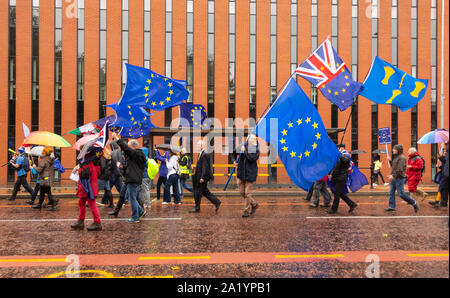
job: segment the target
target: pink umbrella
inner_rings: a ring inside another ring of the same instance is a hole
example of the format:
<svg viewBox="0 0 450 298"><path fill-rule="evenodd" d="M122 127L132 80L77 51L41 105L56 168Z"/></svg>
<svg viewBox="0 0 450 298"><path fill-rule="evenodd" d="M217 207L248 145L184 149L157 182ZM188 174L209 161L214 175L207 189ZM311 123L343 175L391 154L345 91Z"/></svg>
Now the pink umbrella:
<svg viewBox="0 0 450 298"><path fill-rule="evenodd" d="M98 138L99 134L93 134L91 135L87 135L79 139L72 147L73 148L79 151L83 145L84 145L91 140Z"/></svg>

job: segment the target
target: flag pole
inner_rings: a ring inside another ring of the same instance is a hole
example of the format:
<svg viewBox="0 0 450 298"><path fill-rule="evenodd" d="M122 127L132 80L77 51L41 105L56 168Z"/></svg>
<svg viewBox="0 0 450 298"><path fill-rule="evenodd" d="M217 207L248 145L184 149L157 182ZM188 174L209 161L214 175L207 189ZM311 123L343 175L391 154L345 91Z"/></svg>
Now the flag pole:
<svg viewBox="0 0 450 298"><path fill-rule="evenodd" d="M342 144L343 143L346 132L351 118L352 118L352 113L350 110L350 114L348 118L344 132L340 143Z"/></svg>

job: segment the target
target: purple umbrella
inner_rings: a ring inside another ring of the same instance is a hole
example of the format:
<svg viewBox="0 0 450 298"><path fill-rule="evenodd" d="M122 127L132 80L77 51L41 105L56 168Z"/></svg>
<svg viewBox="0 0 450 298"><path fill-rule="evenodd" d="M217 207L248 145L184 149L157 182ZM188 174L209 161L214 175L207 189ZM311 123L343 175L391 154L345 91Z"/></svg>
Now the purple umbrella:
<svg viewBox="0 0 450 298"><path fill-rule="evenodd" d="M418 142L418 144L432 144L445 143L449 141L449 133L447 130L443 129L435 129L437 130L428 133L423 136Z"/></svg>

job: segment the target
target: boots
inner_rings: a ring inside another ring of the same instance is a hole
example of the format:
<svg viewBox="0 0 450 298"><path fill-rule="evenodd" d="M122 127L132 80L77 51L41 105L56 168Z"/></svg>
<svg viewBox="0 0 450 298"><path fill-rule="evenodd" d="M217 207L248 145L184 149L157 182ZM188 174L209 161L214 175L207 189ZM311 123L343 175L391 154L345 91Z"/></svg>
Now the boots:
<svg viewBox="0 0 450 298"><path fill-rule="evenodd" d="M108 208L113 209L114 207L113 195L111 191L107 191L108 193L108 199L109 205L105 208Z"/></svg>
<svg viewBox="0 0 450 298"><path fill-rule="evenodd" d="M37 205L34 205L30 208L37 209L41 209L42 207L42 205L38 203Z"/></svg>
<svg viewBox="0 0 450 298"><path fill-rule="evenodd" d="M78 221L75 223L71 225L71 228L75 230L83 230L84 228L84 220L79 221L81 220Z"/></svg>
<svg viewBox="0 0 450 298"><path fill-rule="evenodd" d="M417 188L417 194L421 196L421 199L422 201L426 199L425 198L429 195L421 189L419 188Z"/></svg>
<svg viewBox="0 0 450 298"><path fill-rule="evenodd" d="M94 223L96 222L93 223L89 226L87 228L88 231L98 231L102 230L102 226L101 223Z"/></svg>

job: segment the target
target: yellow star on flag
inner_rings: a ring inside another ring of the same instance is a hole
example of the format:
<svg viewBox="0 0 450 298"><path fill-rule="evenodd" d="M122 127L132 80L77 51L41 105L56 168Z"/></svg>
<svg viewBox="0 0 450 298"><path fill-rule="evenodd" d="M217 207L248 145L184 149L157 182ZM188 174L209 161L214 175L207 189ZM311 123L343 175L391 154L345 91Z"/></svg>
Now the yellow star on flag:
<svg viewBox="0 0 450 298"><path fill-rule="evenodd" d="M158 105L154 102L152 102L152 105L154 106Z"/></svg>
<svg viewBox="0 0 450 298"><path fill-rule="evenodd" d="M308 125L310 121L311 123L311 118L309 116L306 121L306 122Z"/></svg>
<svg viewBox="0 0 450 298"><path fill-rule="evenodd" d="M161 106L164 106L164 102L162 100L160 103Z"/></svg>
<svg viewBox="0 0 450 298"><path fill-rule="evenodd" d="M293 152L293 150L290 154L292 158L296 157L296 152Z"/></svg>
<svg viewBox="0 0 450 298"><path fill-rule="evenodd" d="M174 84L170 83L168 85L169 87L173 87L171 86Z"/></svg>
<svg viewBox="0 0 450 298"><path fill-rule="evenodd" d="M149 78L147 81L148 84L151 84L151 80Z"/></svg>
<svg viewBox="0 0 450 298"><path fill-rule="evenodd" d="M293 123L291 121L288 125L289 128L292 128L293 127Z"/></svg>
<svg viewBox="0 0 450 298"><path fill-rule="evenodd" d="M283 147L283 149L282 147L283 151L286 151L284 152L288 151L288 147Z"/></svg>
<svg viewBox="0 0 450 298"><path fill-rule="evenodd" d="M170 90L169 93L171 96L173 94L173 90Z"/></svg>
<svg viewBox="0 0 450 298"><path fill-rule="evenodd" d="M297 122L298 125L301 125L302 123L302 119L298 119Z"/></svg>
<svg viewBox="0 0 450 298"><path fill-rule="evenodd" d="M286 142L286 140L285 139L281 139L280 142L281 144L285 144Z"/></svg>
<svg viewBox="0 0 450 298"><path fill-rule="evenodd" d="M318 129L318 124L316 123L313 124L314 129Z"/></svg>
<svg viewBox="0 0 450 298"><path fill-rule="evenodd" d="M286 136L287 134L287 130L283 130L282 132L283 136Z"/></svg>
<svg viewBox="0 0 450 298"><path fill-rule="evenodd" d="M317 139L318 141L321 137L321 135L322 134L318 133L315 135Z"/></svg>
<svg viewBox="0 0 450 298"><path fill-rule="evenodd" d="M317 145L315 142L312 146L314 150L316 149L318 145Z"/></svg>
<svg viewBox="0 0 450 298"><path fill-rule="evenodd" d="M308 150L305 152L305 156L308 157L310 156L310 152Z"/></svg>
<svg viewBox="0 0 450 298"><path fill-rule="evenodd" d="M171 98L170 100L170 97L167 97L166 100L168 102L170 102Z"/></svg>
<svg viewBox="0 0 450 298"><path fill-rule="evenodd" d="M149 87L147 86L144 88L147 92L149 89Z"/></svg>

